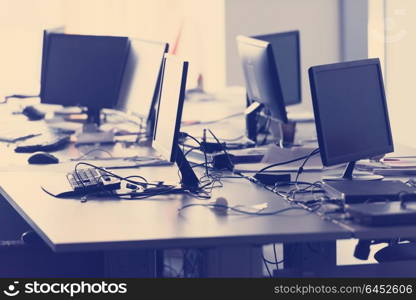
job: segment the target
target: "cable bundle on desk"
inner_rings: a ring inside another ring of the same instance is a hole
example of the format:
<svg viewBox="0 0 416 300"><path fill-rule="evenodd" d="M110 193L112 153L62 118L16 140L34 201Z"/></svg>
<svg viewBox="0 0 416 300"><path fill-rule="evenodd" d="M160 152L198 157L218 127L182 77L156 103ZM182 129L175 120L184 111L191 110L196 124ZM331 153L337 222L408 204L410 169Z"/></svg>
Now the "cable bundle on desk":
<svg viewBox="0 0 416 300"><path fill-rule="evenodd" d="M117 178L118 180L127 182L126 187L132 190L132 191L122 193L118 193L114 191L111 192L111 196L121 199L135 200L140 199L144 199L155 196L160 195L176 193L187 193L195 197L203 199L208 199L211 197L211 193L214 188L222 187L221 174L210 172L207 157L205 157L205 174L200 179L200 186L197 188L189 189L185 187L178 187L170 185L166 185L161 182L157 183L150 183L143 177L138 175L125 177L118 175L105 169L86 162L80 162L75 165L74 175L84 188L86 188L85 184L84 184L78 171L79 165L84 165L95 169L105 173L109 177ZM209 130L214 137L219 142L215 135ZM87 199L84 195L83 200ZM91 152L96 151L94 148ZM142 181L137 181L138 178ZM179 171L178 174L180 176Z"/></svg>
<svg viewBox="0 0 416 300"><path fill-rule="evenodd" d="M296 174L296 178L294 182L286 182L285 184L291 185L295 185L296 187L288 192L284 195L285 191L279 191L277 188L282 186L276 185L272 188L265 185L263 186L275 193L285 198L291 202L297 204L301 204L313 210L319 209L320 205L319 200L314 197L314 199L306 202L304 201L295 201L296 195L305 192L309 192L313 195L315 192L314 188L320 188L320 182L311 183L307 182L299 182L299 176L303 173L304 167L310 158L315 155L319 153L319 148L312 150L308 155L300 157L287 161L272 164L263 168L257 172L257 174L262 173L271 168L303 160L302 163L298 169ZM212 179L215 178L215 181L219 183L219 187L223 186L222 185L221 180L222 177L220 176L216 178L209 174L209 169L210 167L207 158L206 154L204 151L205 160L205 164L200 164L197 166L205 166L205 177ZM259 185L259 182L252 177L248 177L240 173L236 173L242 178L245 178ZM187 136L194 140L200 147L201 143L197 139L187 134ZM233 164L225 148L223 150L231 165ZM221 144L218 139L210 129L209 131L219 145ZM187 154L193 150L198 148L196 147L188 150ZM306 185L306 187L301 188L300 185ZM204 129L204 140L206 135Z"/></svg>
<svg viewBox="0 0 416 300"><path fill-rule="evenodd" d="M309 159L313 156L319 153L319 148L312 150L308 155L290 160L269 165L258 171L260 173L274 167L283 165L303 160L303 161L296 173L295 181L284 182L280 183L281 182L276 183L272 186L259 183L255 178L244 176L248 179L262 185L266 189L278 195L292 204L298 205L311 212L317 212L325 205L333 205L337 206L334 210L326 211L318 214L326 218L328 214L344 212L344 205L342 201L330 199L323 193L325 193L322 189L322 181L308 182L299 180L300 176L304 172L304 167ZM303 200L297 200L297 195L308 194L312 195L311 199ZM295 187L286 191L281 188L286 186L287 187L293 186Z"/></svg>
<svg viewBox="0 0 416 300"><path fill-rule="evenodd" d="M126 177L118 175L105 169L89 163L84 162L80 162L75 165L74 173L79 181L84 185L78 172L79 166L84 165L106 173L109 177L113 177L127 183L125 187L131 190L130 192L120 193L113 191L109 194L109 192L104 190L105 195L126 200L139 200L161 195L170 194L186 193L192 196L203 199L209 199L211 196L212 189L222 186L221 176L216 177L211 174L207 176L205 174L202 178L206 177L206 180L201 180L201 186L195 190L190 190L185 188L172 185L167 185L162 182L153 183L148 181L145 177L137 175L127 176ZM83 199L85 202L86 198L84 195Z"/></svg>
<svg viewBox="0 0 416 300"><path fill-rule="evenodd" d="M177 193L186 191L182 188L179 188L172 185L166 185L160 182L156 183L152 183L142 176L136 175L129 176L125 177L118 175L105 169L86 162L80 162L75 165L74 172L78 180L83 184L78 172L78 166L83 165L105 172L109 176L127 182L127 188L131 189L131 192L123 193L118 193L112 192L111 196L121 199L128 200L135 200L144 199L155 196L160 195L176 192ZM145 190L141 191L136 191L140 186ZM134 179L140 179L143 181L132 180ZM148 187L151 186L151 188Z"/></svg>
<svg viewBox="0 0 416 300"><path fill-rule="evenodd" d="M279 194L290 201L293 204L302 204L303 208L315 210L320 208L319 201L315 199L309 202L301 201L295 201L295 195L309 190L307 189L319 187L318 183L299 182L299 178L308 160L313 156L319 153L319 148L313 150L311 153L305 156L288 161L272 164L262 169L257 173L260 173L274 167L291 163L297 161L304 160L299 168L297 172L295 181L286 183L284 184L294 185L297 187L289 192L289 197ZM226 205L218 204L190 204L182 207L180 210L194 206L204 206L212 208L227 209L240 213L252 215L272 215L277 214L286 210L287 209L264 213L260 212L250 212ZM209 172L209 168L206 154L205 156L205 163L201 165L205 166L205 176L208 178L215 178L218 183L222 186L221 177L222 173L218 178L213 177ZM260 183L251 177L248 177L240 173L236 173L241 178L245 178L258 184ZM278 193L275 189L279 186L275 186L271 189L265 185L263 186L275 193ZM209 130L214 139L220 144L220 143L216 136ZM228 155L226 149L223 149L231 164L232 164L231 159ZM195 138L191 137L194 140L199 144L201 143ZM299 185L308 185L304 188L300 188ZM299 208L297 205L288 209ZM205 129L204 131L204 137L205 135ZM314 192L312 189L312 195Z"/></svg>
<svg viewBox="0 0 416 300"><path fill-rule="evenodd" d="M222 144L212 130L208 129L203 129L203 138L202 142L198 141L196 138L186 133L183 133L184 136L188 137L197 143L199 147L194 147L189 150L185 152L185 156L195 149L200 149L204 154L204 163L192 166L193 168L199 166L205 169L204 175L201 177L199 179L201 185L199 191L195 192L192 192L192 195L203 199L208 199L211 197L211 193L214 188L219 188L223 186L221 179L231 176L223 176L222 171L214 170L211 162L208 161L207 153L204 148L204 145L207 145L206 132L208 131L216 141L216 145L224 152L228 159L230 168L232 169L232 162L226 149L225 144ZM241 178L239 177L233 177L236 178Z"/></svg>
<svg viewBox="0 0 416 300"><path fill-rule="evenodd" d="M304 167L310 158L315 155L319 153L319 148L312 151L307 155L282 162L275 163L265 167L259 170L256 174L260 174L270 169L275 167L284 165L303 160L302 164L301 164L296 173L295 181L284 182L282 183L278 182L273 185L274 186L262 185L267 189L277 194L292 203L301 204L313 209L313 210L317 209L317 206L320 201L313 197L315 199L308 201L298 201L295 199L298 194L309 193L313 196L316 192L315 188L320 188L321 181L313 182L309 182L299 181L300 175L304 172ZM294 186L296 187L288 191L279 189L284 186ZM244 177L259 184L259 182L252 177Z"/></svg>

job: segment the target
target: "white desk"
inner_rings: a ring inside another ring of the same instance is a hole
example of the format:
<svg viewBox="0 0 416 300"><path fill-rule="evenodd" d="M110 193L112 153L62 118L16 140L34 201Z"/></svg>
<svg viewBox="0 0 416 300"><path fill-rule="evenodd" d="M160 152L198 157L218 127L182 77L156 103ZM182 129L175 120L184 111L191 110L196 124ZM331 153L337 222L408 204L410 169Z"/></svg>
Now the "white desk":
<svg viewBox="0 0 416 300"><path fill-rule="evenodd" d="M263 244L273 242L286 242L304 240L322 240L351 237L348 232L329 222L323 221L315 215L306 211L290 211L276 216L262 217L230 214L223 216L205 207L191 207L178 214L178 208L191 202L206 203L210 200L197 200L185 195L160 196L145 200L117 200L107 199L93 200L83 203L76 199L59 199L46 194L40 187L42 182L55 180L65 174L40 172L8 172L0 174L1 193L55 251L107 250L112 249L198 247L238 244ZM226 197L231 205L250 205L267 202L271 210L290 206L275 195L243 179L224 179L224 187L213 191L213 199L220 195ZM139 174L147 178L170 179L176 176L176 169L172 167L144 168L135 172L125 170L124 173Z"/></svg>
<svg viewBox="0 0 416 300"><path fill-rule="evenodd" d="M205 207L195 207L187 209L178 215L178 210L182 205L195 202L206 203L208 200L197 200L185 195L162 196L144 200L123 201L111 199L91 200L83 204L77 199L58 199L45 194L40 187L43 182L56 180L73 169L73 163L64 163L57 165L29 166L26 161L28 155L15 154L10 147L1 147L5 163L0 169L0 179L1 193L6 199L55 252L105 251L111 253L141 249L160 249L193 247L204 249L227 249L228 253L227 259L234 258L233 265L245 265L251 254L243 255L241 249L259 248L260 245L271 243L283 243L287 246L285 252L285 266L316 271L327 269L335 266L335 240L340 239L348 239L367 231L366 237L388 237L400 235L400 231L392 229L385 231L365 229L355 232L353 228L346 228L324 220L317 215L304 211L291 211L275 216L220 215ZM267 202L270 209L278 209L288 207L288 203L274 194L243 179L224 179L224 188L213 190L213 199L219 196L226 197L230 205L251 205ZM122 175L131 175L138 174L152 180L166 180L172 182L178 182L177 168L174 166L119 170L116 172ZM56 153L63 162L70 157L79 157L80 151L72 146L64 151ZM311 263L309 247L315 243L324 245L329 250L315 255L315 262ZM237 268L230 268L236 272L226 275L241 276L253 275L252 270L242 272ZM314 181L320 177L319 173L305 175L305 180ZM147 153L146 149L130 148L128 152ZM211 255L218 264L227 263L216 255ZM210 275L222 275L218 267ZM117 152L124 150L116 146L113 150ZM410 234L414 227L410 226L406 232ZM224 128L224 124L215 124L220 128ZM126 263L130 264L133 260L128 258Z"/></svg>

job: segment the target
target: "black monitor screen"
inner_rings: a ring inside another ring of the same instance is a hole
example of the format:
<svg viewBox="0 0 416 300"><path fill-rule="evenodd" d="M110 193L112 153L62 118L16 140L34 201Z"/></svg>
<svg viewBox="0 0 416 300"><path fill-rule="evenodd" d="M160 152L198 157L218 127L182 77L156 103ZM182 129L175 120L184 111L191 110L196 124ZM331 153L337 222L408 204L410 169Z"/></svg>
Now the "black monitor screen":
<svg viewBox="0 0 416 300"><path fill-rule="evenodd" d="M271 117L283 123L287 123L288 122L286 110L281 87L278 75L276 71L276 66L274 56L271 48L270 43L261 40L243 36L237 36L237 42L238 50L243 69L244 78L246 84L247 94L250 101L255 101L263 104L270 113Z"/></svg>
<svg viewBox="0 0 416 300"><path fill-rule="evenodd" d="M44 72L44 76L41 88L41 97L42 103L58 104L66 106L73 106L77 105L95 108L113 108L117 101L124 68L128 53L128 38L124 37L93 36L58 34L50 34L48 37L47 49L45 57Z"/></svg>
<svg viewBox="0 0 416 300"><path fill-rule="evenodd" d="M301 103L301 77L300 54L300 50L299 31L290 31L292 32L277 33L275 34L263 35L255 37L256 38L269 42L272 47L273 52L282 90L284 101L286 105L291 105Z"/></svg>
<svg viewBox="0 0 416 300"><path fill-rule="evenodd" d="M394 151L381 71L378 58L366 60L313 67L309 70L310 74L311 86L318 137L323 163L329 165L362 159Z"/></svg>

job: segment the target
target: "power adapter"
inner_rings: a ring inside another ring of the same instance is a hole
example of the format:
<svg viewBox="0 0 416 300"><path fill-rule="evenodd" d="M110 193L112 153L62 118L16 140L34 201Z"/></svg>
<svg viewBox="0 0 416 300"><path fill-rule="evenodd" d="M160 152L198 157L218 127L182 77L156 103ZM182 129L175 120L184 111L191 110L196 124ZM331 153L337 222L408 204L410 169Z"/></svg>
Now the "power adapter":
<svg viewBox="0 0 416 300"><path fill-rule="evenodd" d="M281 183L290 182L291 180L291 175L288 173L284 174L280 174L260 173L256 173L253 177L260 182L265 185L274 185L277 183Z"/></svg>
<svg viewBox="0 0 416 300"><path fill-rule="evenodd" d="M235 155L222 153L220 154L214 155L212 161L213 167L214 169L221 170L227 169L228 170L233 170L234 166L233 160L234 156Z"/></svg>
<svg viewBox="0 0 416 300"><path fill-rule="evenodd" d="M202 152L209 153L209 154L223 151L223 149L226 149L226 145L225 143L209 142L202 141L201 143L200 141L200 149Z"/></svg>

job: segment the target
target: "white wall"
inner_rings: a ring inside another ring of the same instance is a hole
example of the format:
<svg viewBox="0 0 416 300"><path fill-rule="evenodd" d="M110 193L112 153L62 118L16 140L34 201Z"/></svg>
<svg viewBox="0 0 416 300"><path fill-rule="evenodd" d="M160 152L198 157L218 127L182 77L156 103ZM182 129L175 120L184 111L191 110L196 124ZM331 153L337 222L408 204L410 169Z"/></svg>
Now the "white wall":
<svg viewBox="0 0 416 300"><path fill-rule="evenodd" d="M416 1L412 0L387 0L385 8L385 37L384 41L385 49L385 71L387 76L386 85L387 95L395 145L402 144L416 146L415 121L416 101L415 88L416 58L415 60L416 46ZM378 33L373 32L374 35Z"/></svg>
<svg viewBox="0 0 416 300"><path fill-rule="evenodd" d="M243 85L243 78L242 71L238 56L235 38L238 34L250 35L263 34L298 29L301 33L302 88L302 96L305 100L303 105L310 108L310 91L307 70L310 66L328 63L338 62L341 57L340 34L340 4L338 0L255 0L225 0L226 36L226 81L228 85Z"/></svg>
<svg viewBox="0 0 416 300"><path fill-rule="evenodd" d="M388 79L387 76L388 75L385 71L385 53L384 34L385 30L384 17L385 19L384 10L384 1L378 0L368 0L368 26L367 30L368 44L368 57L377 57L380 59L385 85Z"/></svg>
<svg viewBox="0 0 416 300"><path fill-rule="evenodd" d="M0 0L0 30L6 28L10 38L10 43L6 43L8 50L3 46L1 59L6 61L10 54L19 51L30 53L40 52L34 41L42 42L40 38L33 36L32 40L26 39L27 44L32 46L17 45L12 39L16 36L24 36L19 33L13 33L11 29L26 31L31 28L41 29L64 23L68 33L95 34L126 35L147 39L166 41L173 44L181 27L182 31L178 54L190 61L189 87L193 86L199 73L203 73L205 88L209 91L219 90L228 85L243 85L242 71L237 53L235 37L239 34L262 34L297 29L301 30L303 96L308 106L310 97L307 68L312 65L334 62L340 60L340 35L339 0L188 0L12 0ZM20 87L19 77L22 73L20 67L38 71L38 67L27 68L29 57L17 63L8 62L8 67L0 71L0 75L5 86L12 87L11 80L5 85L6 80L12 78ZM38 79L38 75L34 76L32 71L27 71L24 76ZM12 68L14 76L7 75ZM24 57L15 54L13 58Z"/></svg>
<svg viewBox="0 0 416 300"><path fill-rule="evenodd" d="M28 94L35 94L39 93L40 81L40 69L42 37L42 30L45 28L50 28L62 25L63 17L62 4L60 0L0 0L0 34L1 38L0 59L0 98L2 95L19 93Z"/></svg>
<svg viewBox="0 0 416 300"><path fill-rule="evenodd" d="M168 42L172 49L180 33L179 44L177 54L191 62L188 77L188 87L194 87L199 73L203 73L205 86L209 90L213 90L223 85L225 76L224 65L225 58L223 45L224 41L224 0L94 0L65 0L66 23L68 32L87 34L118 35L125 35L150 40Z"/></svg>

